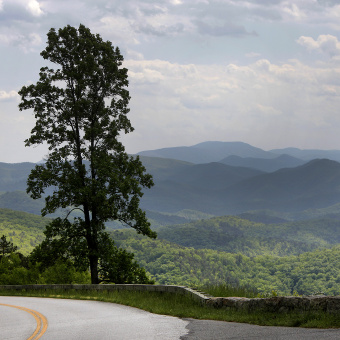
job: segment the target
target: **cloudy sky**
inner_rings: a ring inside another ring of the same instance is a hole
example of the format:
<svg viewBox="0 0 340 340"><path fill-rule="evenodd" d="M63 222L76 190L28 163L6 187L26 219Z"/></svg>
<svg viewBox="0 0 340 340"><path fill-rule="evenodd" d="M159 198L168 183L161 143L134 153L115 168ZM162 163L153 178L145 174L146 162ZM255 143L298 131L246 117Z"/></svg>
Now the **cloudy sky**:
<svg viewBox="0 0 340 340"><path fill-rule="evenodd" d="M326 149L340 149L340 3L334 0L161 0L0 0L0 162L40 161L46 153L45 147L25 148L23 141L29 136L34 123L33 112L18 110L19 97L17 93L21 86L37 82L39 69L46 64L40 54L46 43L46 34L51 27L60 28L69 24L77 27L81 23L119 47L125 59L124 66L129 69L131 121L136 131L122 138L128 152L133 153L143 150L183 145L192 145L206 140L242 141L264 149L290 147Z"/></svg>

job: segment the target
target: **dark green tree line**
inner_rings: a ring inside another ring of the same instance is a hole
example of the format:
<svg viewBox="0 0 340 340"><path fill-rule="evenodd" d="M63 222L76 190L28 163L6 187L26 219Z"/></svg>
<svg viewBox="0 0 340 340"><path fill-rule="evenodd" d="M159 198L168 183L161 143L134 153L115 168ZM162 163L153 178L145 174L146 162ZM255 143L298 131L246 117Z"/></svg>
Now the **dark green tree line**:
<svg viewBox="0 0 340 340"><path fill-rule="evenodd" d="M8 242L5 235L3 235L0 239L0 258L5 256L6 255L10 254L16 251L17 250L17 246L13 246L15 245L11 242L9 240Z"/></svg>

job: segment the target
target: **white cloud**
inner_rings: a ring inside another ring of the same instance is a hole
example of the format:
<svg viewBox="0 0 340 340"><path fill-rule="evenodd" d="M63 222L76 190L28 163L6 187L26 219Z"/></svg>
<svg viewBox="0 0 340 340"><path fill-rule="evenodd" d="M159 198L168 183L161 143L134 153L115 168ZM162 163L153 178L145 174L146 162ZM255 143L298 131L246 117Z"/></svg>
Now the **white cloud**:
<svg viewBox="0 0 340 340"><path fill-rule="evenodd" d="M141 44L133 30L129 21L122 17L117 17L110 15L106 15L93 25L93 32L100 32L108 39L114 42L115 45L124 45L122 46L131 45L136 45Z"/></svg>
<svg viewBox="0 0 340 340"><path fill-rule="evenodd" d="M298 7L299 6L295 3L292 3L288 1L284 1L286 2L283 2L283 12L285 13L290 17L291 17L296 20L301 20L305 18L307 16L303 9Z"/></svg>
<svg viewBox="0 0 340 340"><path fill-rule="evenodd" d="M248 53L247 53L244 55L248 58L256 58L261 56L261 54L256 52L250 52Z"/></svg>
<svg viewBox="0 0 340 340"><path fill-rule="evenodd" d="M273 107L269 106L261 105L262 104L257 104L256 107L260 113L265 115L268 116L279 116L283 113L281 111Z"/></svg>
<svg viewBox="0 0 340 340"><path fill-rule="evenodd" d="M318 51L326 54L332 57L339 55L340 55L340 43L338 40L338 38L332 35L319 35L317 39L318 40L315 40L311 37L301 36L297 41L299 44L305 47L309 50L318 50Z"/></svg>
<svg viewBox="0 0 340 340"><path fill-rule="evenodd" d="M181 65L158 60L140 61L128 61L126 65L129 70L131 96L131 116L133 125L142 133L131 138L142 149L153 148L154 139L159 143L156 147L177 146L179 140L188 145L207 139L212 139L212 131L215 140L235 139L249 141L249 130L255 135L258 143L261 135L263 143L267 134L281 138L281 143L287 137L294 146L293 141L300 142L301 128L315 129L335 126L340 124L340 117L336 114L340 101L340 83L333 83L339 77L332 65L324 65L320 68L307 66L295 60L284 64L273 64L264 59L248 65L242 66L231 64L226 67L222 65Z"/></svg>
<svg viewBox="0 0 340 340"><path fill-rule="evenodd" d="M249 35L257 36L257 35L256 31L248 32L244 26L230 22L226 22L221 25L217 25L215 24L211 25L205 22L198 20L193 21L196 25L199 33L205 35L209 35L218 37L225 36L235 36L237 37Z"/></svg>
<svg viewBox="0 0 340 340"><path fill-rule="evenodd" d="M41 45L42 41L42 40L39 34L35 33L24 34L18 33L11 33L7 32L9 33L0 34L0 44L18 46L22 51L26 53L36 51L36 48Z"/></svg>
<svg viewBox="0 0 340 340"><path fill-rule="evenodd" d="M39 54L46 39L46 34L51 27L78 26L80 22L120 48L125 58L124 66L128 68L131 94L131 120L135 129L130 144L141 149L182 144L189 145L206 139L235 140L272 145L272 139L281 138L281 146L297 146L303 135L311 143L325 145L332 130L338 141L340 121L337 113L340 103L340 35L340 3L335 0L180 0L110 0L57 0L0 0L0 48L1 56L0 73L6 75L0 79L0 91L1 111L13 117L17 107L15 92L7 89L18 89L24 84L37 79L39 70L44 63ZM10 125L15 129L17 123L22 130L22 136L29 134L28 122L20 121L20 117ZM317 132L320 127L330 132ZM321 53L305 53L304 49Z"/></svg>
<svg viewBox="0 0 340 340"><path fill-rule="evenodd" d="M19 99L19 96L17 92L13 90L8 92L0 90L0 101L16 100Z"/></svg>
<svg viewBox="0 0 340 340"><path fill-rule="evenodd" d="M34 16L40 17L43 13L44 14L40 7L40 5L38 1L36 0L29 0L27 5L26 7L29 12Z"/></svg>

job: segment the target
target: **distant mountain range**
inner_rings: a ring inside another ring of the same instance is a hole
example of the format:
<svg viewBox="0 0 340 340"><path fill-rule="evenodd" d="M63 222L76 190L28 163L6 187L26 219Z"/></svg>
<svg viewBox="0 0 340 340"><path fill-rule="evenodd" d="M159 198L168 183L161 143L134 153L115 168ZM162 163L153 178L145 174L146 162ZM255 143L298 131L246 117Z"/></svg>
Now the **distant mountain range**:
<svg viewBox="0 0 340 340"><path fill-rule="evenodd" d="M320 158L326 158L332 160L340 161L340 150L303 150L296 148L275 149L266 151L243 142L229 142L209 141L190 146L166 148L139 152L138 155L145 156L166 158L170 158L190 162L196 164L214 162L220 162L230 156L236 156L244 158L251 158L274 159L281 155L286 155L305 161Z"/></svg>
<svg viewBox="0 0 340 340"><path fill-rule="evenodd" d="M26 162L22 163L4 163L0 162L0 191L5 191L26 190L26 183L28 175L35 166L35 164Z"/></svg>
<svg viewBox="0 0 340 340"><path fill-rule="evenodd" d="M233 166L253 168L266 172L273 172L278 170L282 168L290 168L298 166L306 163L306 161L291 156L286 154L283 154L275 158L268 159L264 158L260 158L248 157L244 158L236 155L229 156L221 160L220 163L221 163Z"/></svg>
<svg viewBox="0 0 340 340"><path fill-rule="evenodd" d="M156 224L168 221L191 220L180 215L181 210L190 211L190 216L206 214L215 215L238 214L249 212L254 216L254 211L263 211L268 210L279 212L279 216L272 213L271 218L286 218L283 214L292 213L311 214L315 211L324 211L328 214L338 214L336 207L340 200L340 162L340 151L302 150L292 148L277 150L265 151L245 143L237 142L205 142L189 147L179 147L140 152L139 155L147 171L153 175L155 184L153 188L146 190L141 202L142 208L148 210L151 218L156 220ZM39 201L34 202L22 192L26 190L26 178L35 164L31 163L22 163L14 164L0 163L0 207L37 213L44 203ZM322 157L314 159L314 156Z"/></svg>
<svg viewBox="0 0 340 340"><path fill-rule="evenodd" d="M267 209L284 212L295 212L310 209L324 208L340 202L340 163L324 159L311 161L306 164L293 168L285 168L272 173L262 173L254 169L224 165L216 163L193 165L183 171L183 169L165 179L157 182L155 186L146 192L142 200L142 206L147 209L165 212L173 212L183 209L191 209L217 215L230 214L236 214L251 210L258 210Z"/></svg>

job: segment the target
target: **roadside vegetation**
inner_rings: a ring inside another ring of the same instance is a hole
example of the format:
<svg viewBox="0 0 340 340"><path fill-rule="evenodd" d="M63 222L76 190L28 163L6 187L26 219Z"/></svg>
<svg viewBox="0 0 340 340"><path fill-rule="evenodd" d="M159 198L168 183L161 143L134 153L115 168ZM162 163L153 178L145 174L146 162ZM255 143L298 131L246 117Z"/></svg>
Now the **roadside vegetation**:
<svg viewBox="0 0 340 340"><path fill-rule="evenodd" d="M274 290L281 295L291 295L295 292L298 294L311 295L322 292L327 295L340 295L340 246L336 245L330 249L319 249L297 255L280 257L272 255L246 256L240 252L236 253L231 253L209 249L195 249L191 247L185 247L163 240L150 240L124 231L115 231L116 245L134 253L137 261L151 276L157 284L179 284L194 287L212 284L230 284L234 286L252 286L260 293L265 294Z"/></svg>
<svg viewBox="0 0 340 340"><path fill-rule="evenodd" d="M77 291L73 290L67 291L46 290L40 291L12 291L0 290L0 295L23 296L30 296L56 298L91 300L102 301L121 304L138 308L157 314L168 315L183 318L188 318L237 322L261 325L274 326L299 327L322 328L340 328L340 319L338 315L327 314L320 312L296 313L271 313L255 312L251 313L221 309L201 305L200 303L187 296L176 294L152 292L112 291Z"/></svg>

